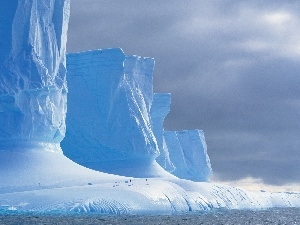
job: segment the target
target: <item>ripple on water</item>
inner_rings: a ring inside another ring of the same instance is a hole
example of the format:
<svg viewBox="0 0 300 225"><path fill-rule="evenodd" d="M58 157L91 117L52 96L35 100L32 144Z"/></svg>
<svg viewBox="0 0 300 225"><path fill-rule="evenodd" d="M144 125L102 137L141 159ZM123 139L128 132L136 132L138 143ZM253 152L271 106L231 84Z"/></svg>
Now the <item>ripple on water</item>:
<svg viewBox="0 0 300 225"><path fill-rule="evenodd" d="M152 225L157 224L167 225L182 224L221 224L226 225L233 224L235 225L242 224L300 224L300 208L284 208L282 209L256 210L257 211L247 210L226 210L210 212L191 213L179 215L164 215L160 216L154 215L144 215L112 216L92 214L72 214L68 215L64 214L20 214L8 213L0 215L0 224L75 224L142 224Z"/></svg>

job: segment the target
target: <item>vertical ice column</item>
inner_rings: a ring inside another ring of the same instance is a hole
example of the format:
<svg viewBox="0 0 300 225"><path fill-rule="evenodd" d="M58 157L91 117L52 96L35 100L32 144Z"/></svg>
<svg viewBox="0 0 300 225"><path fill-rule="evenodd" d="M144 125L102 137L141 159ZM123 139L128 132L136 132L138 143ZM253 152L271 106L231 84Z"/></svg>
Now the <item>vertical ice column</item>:
<svg viewBox="0 0 300 225"><path fill-rule="evenodd" d="M190 177L188 174L189 169L186 161L184 153L179 140L177 136L177 132L175 131L165 131L164 134L165 145L166 145L165 149L168 150L169 159L170 159L175 168L173 172L171 173L180 178L186 179L190 179Z"/></svg>
<svg viewBox="0 0 300 225"><path fill-rule="evenodd" d="M171 94L169 93L155 93L153 97L153 100L150 112L153 132L156 138L159 150L160 150L160 154L157 158L156 161L166 170L170 172L174 170L174 166L170 160L168 151L164 138L164 132L163 123L165 118L169 112L170 110L171 98Z"/></svg>
<svg viewBox="0 0 300 225"><path fill-rule="evenodd" d="M207 152L207 148L205 140L203 131L199 130L185 130L183 131L166 131L164 135L169 154L170 159L176 168L176 169L171 173L180 178L187 179L195 181L208 181L208 180L212 173L212 170L209 158Z"/></svg>
<svg viewBox="0 0 300 225"><path fill-rule="evenodd" d="M145 105L145 109L147 110L147 114L149 114L153 98L153 81L154 63L155 63L153 58L143 57L132 55L130 56L126 56L124 63L124 72L130 81L130 85L131 85L133 89L131 90L139 90L143 92L141 93L136 93L134 94L139 94L141 98Z"/></svg>
<svg viewBox="0 0 300 225"><path fill-rule="evenodd" d="M0 121L0 142L17 140L50 142L59 143L63 138L65 131L66 97L67 90L66 75L66 59L65 55L70 4L70 0L11 0L7 1L1 1L0 6Z"/></svg>
<svg viewBox="0 0 300 225"><path fill-rule="evenodd" d="M9 55L12 47L12 26L18 4L18 0L13 0L9 1L1 1L0 4L0 50L1 48L0 55L0 68L3 68L6 59ZM0 87L1 87L6 84L2 82L0 82ZM1 81L3 80L3 77L0 77Z"/></svg>
<svg viewBox="0 0 300 225"><path fill-rule="evenodd" d="M68 54L67 60L69 93L68 98L67 130L65 139L61 143L64 154L74 161L89 168L115 174L132 175L130 174L125 174L126 168L131 168L139 165L144 165L152 163L159 153L154 135L152 131L149 112L152 100L152 76L154 65L154 60L150 58L146 58L135 56L125 56L121 49L106 49L85 52Z"/></svg>
<svg viewBox="0 0 300 225"><path fill-rule="evenodd" d="M202 130L185 130L183 131L178 131L177 134L181 147L185 156L185 160L187 164L188 168L191 168L188 172L191 177L196 181L207 181L210 176L212 172L210 161L207 152L207 146L205 141L204 134Z"/></svg>

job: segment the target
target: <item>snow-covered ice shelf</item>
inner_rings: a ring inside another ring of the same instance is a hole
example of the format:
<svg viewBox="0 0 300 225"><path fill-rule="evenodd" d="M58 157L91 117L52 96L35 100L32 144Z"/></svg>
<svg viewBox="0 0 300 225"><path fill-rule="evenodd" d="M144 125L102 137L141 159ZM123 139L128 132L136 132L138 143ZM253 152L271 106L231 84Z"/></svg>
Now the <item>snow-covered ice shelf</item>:
<svg viewBox="0 0 300 225"><path fill-rule="evenodd" d="M164 131L163 122L170 109L171 97L169 93L153 93L153 78L154 62L152 58L125 55L120 48L89 51L65 55L70 4L70 0L12 0L0 2L0 213L13 212L128 214L174 214L219 209L257 209L273 207L300 207L300 193L254 193L238 188L208 182L212 172L203 131L199 130L181 131Z"/></svg>

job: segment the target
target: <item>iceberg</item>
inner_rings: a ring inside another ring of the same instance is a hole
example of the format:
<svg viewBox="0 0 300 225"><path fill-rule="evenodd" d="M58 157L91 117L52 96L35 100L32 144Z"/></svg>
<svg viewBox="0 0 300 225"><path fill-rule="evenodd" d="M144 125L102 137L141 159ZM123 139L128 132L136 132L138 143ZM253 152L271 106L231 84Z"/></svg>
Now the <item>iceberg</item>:
<svg viewBox="0 0 300 225"><path fill-rule="evenodd" d="M69 91L68 98L68 107L67 122L68 126L65 138L61 144L65 155L79 164L95 170L121 175L141 177L152 177L157 175L150 173L150 167L156 167L155 158L159 155L159 151L156 139L152 131L151 124L150 111L153 95L152 86L154 63L153 58L146 58L135 56L126 56L121 49L105 49L78 53L67 54L68 78ZM142 167L146 169L141 170Z"/></svg>
<svg viewBox="0 0 300 225"><path fill-rule="evenodd" d="M272 207L300 207L300 193L274 193L262 192L256 193L237 188L210 182L197 182L209 180L211 169L203 132L199 130L187 131L164 131L163 121L170 108L170 94L161 93L153 94L152 85L154 62L152 58L125 55L121 49L96 50L65 55L70 4L70 0L12 0L0 2L0 213L90 213L119 215L124 214L174 214L221 209L260 209Z"/></svg>
<svg viewBox="0 0 300 225"><path fill-rule="evenodd" d="M153 79L154 59L135 56L126 56L121 49L106 49L67 54L68 82L68 107L67 122L68 126L65 138L60 144L66 156L77 163L91 169L104 172L120 175L138 177L158 177L162 174L167 175L158 165L159 164L167 171L181 178L197 181L207 181L211 172L211 168L205 142L203 131L184 131L175 133L179 137L181 155L176 154L176 147L173 154L172 146L168 151L168 144L165 140L164 135L163 122L170 109L171 99L171 93L153 93L152 87ZM178 168L172 163L172 159L178 163ZM181 166L182 162L186 164L185 169Z"/></svg>

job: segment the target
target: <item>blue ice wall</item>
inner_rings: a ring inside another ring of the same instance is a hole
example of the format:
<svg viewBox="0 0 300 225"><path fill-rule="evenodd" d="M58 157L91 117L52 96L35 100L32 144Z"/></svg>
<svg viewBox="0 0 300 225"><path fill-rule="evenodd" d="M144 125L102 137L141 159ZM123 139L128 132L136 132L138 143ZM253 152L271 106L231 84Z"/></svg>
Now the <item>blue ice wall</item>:
<svg viewBox="0 0 300 225"><path fill-rule="evenodd" d="M63 138L65 131L66 97L67 88L66 77L66 60L65 56L70 4L69 0L14 0L10 1L1 1L0 6L0 121L0 140L24 140L50 142L54 142L59 143Z"/></svg>
<svg viewBox="0 0 300 225"><path fill-rule="evenodd" d="M169 155L169 154L164 138L164 130L163 125L165 117L166 117L170 110L171 100L171 94L169 93L154 93L153 98L153 100L150 112L153 132L156 138L158 146L160 153L156 160L164 169L170 172L174 170L174 166L170 160Z"/></svg>
<svg viewBox="0 0 300 225"><path fill-rule="evenodd" d="M206 149L206 145L203 132L199 131L164 132L163 122L170 109L171 97L170 93L159 93L153 94L153 75L154 63L153 59L134 56L125 56L121 49L112 49L98 50L68 54L67 59L69 93L68 98L67 129L65 139L61 142L61 146L66 156L81 165L95 170L122 175L137 176L149 175L154 168L150 166L155 159L166 170L181 178L199 181L206 181L211 173L210 164Z"/></svg>
<svg viewBox="0 0 300 225"><path fill-rule="evenodd" d="M1 48L0 55L0 68L4 66L5 61L9 54L12 47L12 26L18 4L18 0L12 0L8 1L1 1L0 4L0 50ZM2 85L1 81L0 85Z"/></svg>
<svg viewBox="0 0 300 225"><path fill-rule="evenodd" d="M152 80L154 65L154 60L150 58L145 58L134 56L125 56L121 49L108 49L77 53L68 54L67 59L69 93L68 98L67 129L66 136L61 145L65 155L74 161L89 168L106 172L125 175L126 168L139 165L144 165L152 163L159 153L155 137L151 129L150 110L152 99Z"/></svg>
<svg viewBox="0 0 300 225"><path fill-rule="evenodd" d="M167 171L180 178L196 181L207 181L212 172L209 158L207 152L207 148L203 131L197 130L173 131L164 131L163 124L165 118L170 111L171 99L171 94L167 93L154 93L153 100L150 112L151 118L152 128L155 135L160 153L156 160L159 164L162 167Z"/></svg>
<svg viewBox="0 0 300 225"><path fill-rule="evenodd" d="M137 97L136 95L135 99L140 99L140 104L144 106L139 108L147 111L145 115L148 118L153 99L153 81L154 63L154 59L152 58L136 56L134 55L130 56L126 55L124 63L124 72L126 75L128 81L130 81L130 85L132 89L133 93L141 96ZM133 90L137 90L136 94Z"/></svg>
<svg viewBox="0 0 300 225"><path fill-rule="evenodd" d="M66 88L65 78L66 74L65 67L65 55L67 35L67 29L69 17L69 0L12 0L13 4L6 4L11 1L1 1L1 29L1 37L4 37L4 42L0 45L1 51L0 56L2 68L1 73L0 94L15 94L22 90L41 88L51 86L62 88Z"/></svg>
<svg viewBox="0 0 300 225"><path fill-rule="evenodd" d="M208 154L207 153L207 147L203 131L199 130L185 130L181 131L166 131L164 135L166 143L167 148L169 153L169 158L176 168L176 169L171 173L180 178L185 179L196 181L208 181L210 176L212 175L212 170Z"/></svg>
<svg viewBox="0 0 300 225"><path fill-rule="evenodd" d="M177 136L177 132L175 131L165 131L164 134L165 146L165 150L168 151L169 160L171 161L175 168L172 172L174 175L180 178L186 179L190 179L193 177L189 176L188 172L190 169L187 164L185 156L179 140Z"/></svg>

